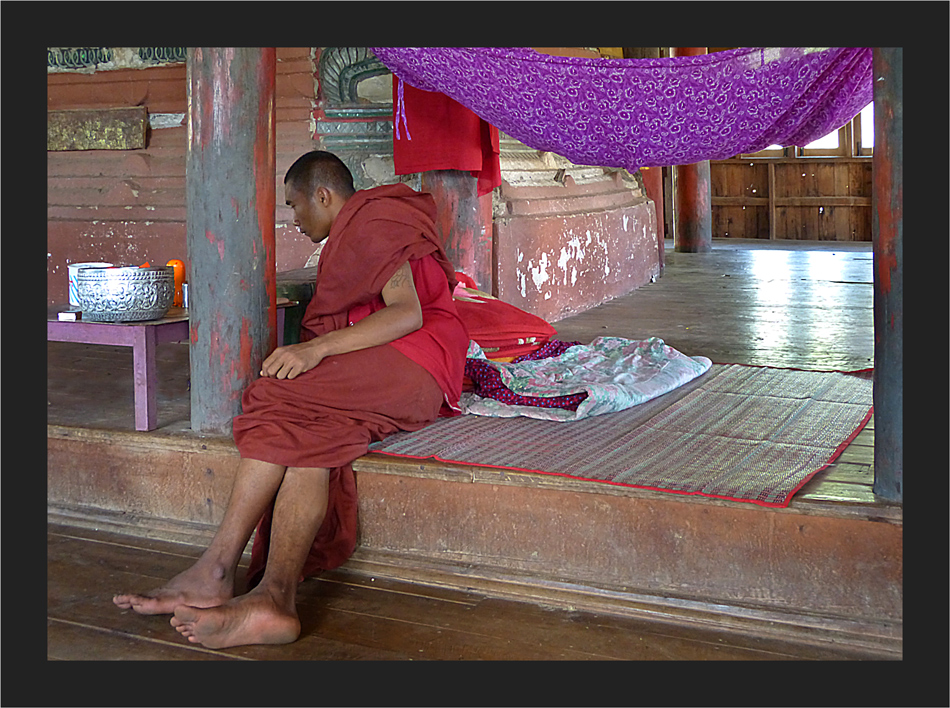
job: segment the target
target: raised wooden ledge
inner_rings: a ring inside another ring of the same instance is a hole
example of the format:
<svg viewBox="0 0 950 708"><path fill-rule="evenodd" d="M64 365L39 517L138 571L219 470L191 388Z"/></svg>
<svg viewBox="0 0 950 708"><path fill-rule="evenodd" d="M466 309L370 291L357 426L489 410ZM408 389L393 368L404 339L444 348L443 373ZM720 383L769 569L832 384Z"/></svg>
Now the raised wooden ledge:
<svg viewBox="0 0 950 708"><path fill-rule="evenodd" d="M902 506L878 499L868 492L856 494L856 485L824 480L818 477L834 476L835 470L850 470L848 461L865 451L851 452L849 448L838 462L822 472L794 497L787 508L768 508L749 503L692 495L666 493L652 490L551 475L449 463L436 460L416 460L375 453L371 453L354 462L353 467L357 474L361 471L479 484L508 485L652 499L676 500L685 503L742 508L757 508L763 511L870 520L902 525ZM200 435L181 425L148 432L103 430L55 425L48 425L48 437L52 439L70 439L83 442L112 443L128 447L149 448L188 453L208 452L239 457L232 438Z"/></svg>
<svg viewBox="0 0 950 708"><path fill-rule="evenodd" d="M146 432L89 428L48 424L48 439L74 440L79 442L98 443L111 443L127 447L149 448L180 452L211 452L227 454L232 453L235 457L239 457L235 444L231 437L196 434L183 423Z"/></svg>
<svg viewBox="0 0 950 708"><path fill-rule="evenodd" d="M859 500L850 502L843 493L834 498L824 493L817 493L815 499L793 499L787 508L771 508L753 504L694 495L677 494L551 475L514 471L488 467L466 466L431 460L421 461L370 453L353 464L357 473L362 470L380 473L439 479L450 481L555 489L564 491L611 495L649 499L674 500L686 503L760 510L764 512L787 513L878 521L902 525L902 507L882 501Z"/></svg>
<svg viewBox="0 0 950 708"><path fill-rule="evenodd" d="M879 503L797 499L785 510L751 504L659 492L546 475L369 454L353 464L363 490L361 544L345 567L352 572L441 587L477 589L484 593L536 603L680 624L714 626L725 631L777 637L797 642L851 646L878 653L881 658L901 658L902 625L899 601L901 507ZM66 465L64 478L48 501L48 522L206 547L215 530L239 456L232 440L165 428L148 433L48 425L50 457ZM750 538L732 532L737 524L748 523L751 535L783 539L779 553L789 555L773 577L758 560L744 561ZM613 543L585 550L584 539L603 534L610 539L629 532L636 535L635 552ZM429 500L433 514L404 524L421 498ZM747 571L764 583L762 594L735 576ZM562 517L542 513L563 495ZM681 532L696 538L696 548L676 545ZM868 577L862 558L879 566L880 578ZM513 525L491 525L495 514ZM676 551L676 562L668 566L663 559ZM466 517L458 528L452 528L450 519Z"/></svg>

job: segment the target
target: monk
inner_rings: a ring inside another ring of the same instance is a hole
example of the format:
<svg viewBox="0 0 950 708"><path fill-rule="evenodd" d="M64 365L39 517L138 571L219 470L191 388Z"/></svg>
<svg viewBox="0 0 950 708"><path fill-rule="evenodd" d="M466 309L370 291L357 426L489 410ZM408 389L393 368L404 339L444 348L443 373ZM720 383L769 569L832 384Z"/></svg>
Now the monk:
<svg viewBox="0 0 950 708"><path fill-rule="evenodd" d="M351 173L339 158L321 150L302 155L285 174L285 197L298 229L316 243L326 240L318 263L314 294L303 318L300 343L276 348L262 363L261 376L244 391L241 414L233 420L233 435L241 457L227 509L211 543L193 566L147 594L115 595L115 605L144 614L172 614L171 625L189 641L212 648L295 642L301 631L295 602L297 585L304 577L341 565L356 547L357 504L352 462L367 452L369 444L400 430L417 430L458 408L469 337L454 305L455 272L438 241L434 199L399 183L355 192ZM257 528L248 575L249 592L235 595L235 574L243 549Z"/></svg>

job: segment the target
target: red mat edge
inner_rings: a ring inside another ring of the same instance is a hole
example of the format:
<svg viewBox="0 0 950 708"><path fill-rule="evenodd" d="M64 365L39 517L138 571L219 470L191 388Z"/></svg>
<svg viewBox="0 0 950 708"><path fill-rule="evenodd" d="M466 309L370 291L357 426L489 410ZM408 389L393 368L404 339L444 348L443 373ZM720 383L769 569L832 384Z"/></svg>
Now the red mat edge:
<svg viewBox="0 0 950 708"><path fill-rule="evenodd" d="M724 366L741 366L751 368L757 368L807 372L818 373L839 373L847 375L854 375L874 372L874 367L853 370L835 369L809 369L797 367L785 367L737 363L739 362L711 362L715 365Z"/></svg>
<svg viewBox="0 0 950 708"><path fill-rule="evenodd" d="M832 465L844 451L864 429L873 415L874 409L872 405L862 420L855 429L835 450L827 462L806 477L799 486L794 489L789 495L785 505L786 507L794 495L817 474Z"/></svg>
<svg viewBox="0 0 950 708"><path fill-rule="evenodd" d="M642 489L684 496L698 496L756 505L768 508L787 508L795 494L803 488L815 475L831 466L844 451L864 429L872 417L874 409L872 404L867 413L855 429L834 451L829 459L821 466L803 478L802 482L788 494L784 503L746 499L696 492L688 492L644 485L638 485L576 476L562 473L507 466L468 462L443 458L436 455L420 456L373 450L369 450L368 454L376 454L399 458L419 460L432 460L469 467L479 467L553 476L557 476L580 481L591 482L629 488ZM821 373L861 374L875 371L873 367L849 371L841 370L824 370L804 369L793 367L774 367L748 364L712 362L724 366L743 366L751 368L764 368Z"/></svg>

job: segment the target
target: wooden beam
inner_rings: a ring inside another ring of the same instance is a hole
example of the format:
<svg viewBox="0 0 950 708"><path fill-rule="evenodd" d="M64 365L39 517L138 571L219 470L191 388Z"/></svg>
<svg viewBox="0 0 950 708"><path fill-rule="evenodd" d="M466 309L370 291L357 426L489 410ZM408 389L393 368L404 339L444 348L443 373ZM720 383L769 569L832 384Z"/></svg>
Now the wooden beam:
<svg viewBox="0 0 950 708"><path fill-rule="evenodd" d="M870 207L872 201L870 197L826 196L800 196L798 197L792 197L776 198L774 202L776 206L812 206L816 207L821 206L829 207L834 206L866 206Z"/></svg>
<svg viewBox="0 0 950 708"><path fill-rule="evenodd" d="M714 196L711 198L713 206L767 206L770 202L768 197L725 196L724 196Z"/></svg>
<svg viewBox="0 0 950 708"><path fill-rule="evenodd" d="M781 197L773 199L766 197L718 196L712 198L712 206L768 206L772 205L779 206L794 206L801 207L812 206L816 207L823 206L827 207L838 206L872 206L872 197L824 196Z"/></svg>
<svg viewBox="0 0 950 708"><path fill-rule="evenodd" d="M763 163L786 164L795 163L801 165L825 163L841 164L842 163L867 163L872 160L872 156L854 157L826 156L803 156L790 158L778 157L765 157L755 158L751 157L739 158L733 158L710 161L714 164L747 164Z"/></svg>

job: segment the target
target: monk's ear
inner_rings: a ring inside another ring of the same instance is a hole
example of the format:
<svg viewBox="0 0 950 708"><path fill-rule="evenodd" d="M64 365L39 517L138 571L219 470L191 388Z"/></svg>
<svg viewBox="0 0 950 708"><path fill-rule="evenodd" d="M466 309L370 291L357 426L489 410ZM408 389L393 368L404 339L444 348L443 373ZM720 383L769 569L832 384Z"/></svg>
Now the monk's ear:
<svg viewBox="0 0 950 708"><path fill-rule="evenodd" d="M314 191L313 196L314 201L324 207L328 206L332 199L332 196L329 190L325 186L320 186Z"/></svg>

